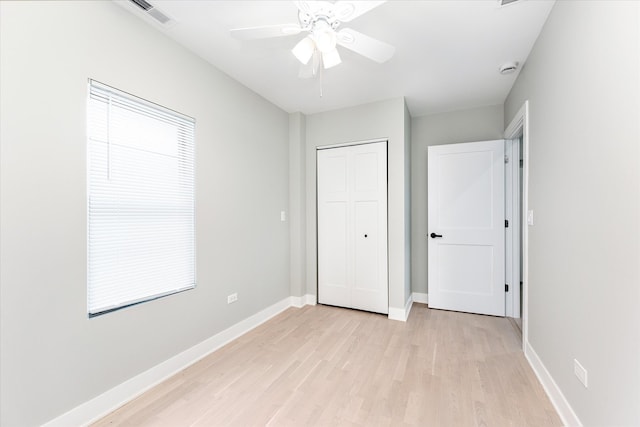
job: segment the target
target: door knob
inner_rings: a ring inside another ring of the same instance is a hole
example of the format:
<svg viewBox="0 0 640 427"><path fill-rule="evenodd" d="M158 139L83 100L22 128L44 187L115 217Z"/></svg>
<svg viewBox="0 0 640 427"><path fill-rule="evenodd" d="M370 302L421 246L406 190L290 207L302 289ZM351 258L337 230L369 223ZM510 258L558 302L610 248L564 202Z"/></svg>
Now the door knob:
<svg viewBox="0 0 640 427"><path fill-rule="evenodd" d="M432 238L441 238L444 236L435 233L431 233L430 236Z"/></svg>

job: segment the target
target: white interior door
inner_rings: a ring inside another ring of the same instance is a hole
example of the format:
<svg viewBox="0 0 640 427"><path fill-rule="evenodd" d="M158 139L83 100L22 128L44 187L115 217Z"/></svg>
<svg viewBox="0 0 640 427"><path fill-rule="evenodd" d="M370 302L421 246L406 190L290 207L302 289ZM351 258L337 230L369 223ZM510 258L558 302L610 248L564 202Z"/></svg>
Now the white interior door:
<svg viewBox="0 0 640 427"><path fill-rule="evenodd" d="M388 314L387 233L387 155L386 142L375 143L318 150L317 158L318 236L318 301L323 304L335 305Z"/></svg>
<svg viewBox="0 0 640 427"><path fill-rule="evenodd" d="M505 316L505 263L504 140L445 145L428 147L428 280L429 306L435 308L501 316Z"/></svg>
<svg viewBox="0 0 640 427"><path fill-rule="evenodd" d="M349 150L339 149L317 151L317 174L318 248L318 303L350 307L351 303L350 267L349 263L350 257L349 237L350 212L348 172Z"/></svg>

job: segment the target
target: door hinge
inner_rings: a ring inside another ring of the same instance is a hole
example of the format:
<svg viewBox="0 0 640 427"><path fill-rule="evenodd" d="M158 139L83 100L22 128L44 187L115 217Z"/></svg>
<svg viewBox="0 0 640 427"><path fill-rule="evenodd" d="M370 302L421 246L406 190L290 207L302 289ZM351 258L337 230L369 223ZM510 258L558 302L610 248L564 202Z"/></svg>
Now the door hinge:
<svg viewBox="0 0 640 427"><path fill-rule="evenodd" d="M507 164L509 163L509 159L508 155L504 155L504 163Z"/></svg>
<svg viewBox="0 0 640 427"><path fill-rule="evenodd" d="M509 290L509 285L507 284L505 284L505 292L508 292Z"/></svg>
<svg viewBox="0 0 640 427"><path fill-rule="evenodd" d="M508 228L509 226L509 221L507 220L505 220L505 228Z"/></svg>

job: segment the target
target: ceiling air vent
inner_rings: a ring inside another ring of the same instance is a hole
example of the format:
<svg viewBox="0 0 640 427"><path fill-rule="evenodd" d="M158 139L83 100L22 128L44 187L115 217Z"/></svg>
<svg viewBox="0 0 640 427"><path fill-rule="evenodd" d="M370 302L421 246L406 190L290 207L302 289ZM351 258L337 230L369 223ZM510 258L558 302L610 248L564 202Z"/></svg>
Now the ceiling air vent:
<svg viewBox="0 0 640 427"><path fill-rule="evenodd" d="M147 11L153 8L153 6L146 1L144 0L130 0L131 2L135 4L139 7L145 11Z"/></svg>
<svg viewBox="0 0 640 427"><path fill-rule="evenodd" d="M170 23L171 19L145 0L129 0L152 17L157 21L163 24Z"/></svg>

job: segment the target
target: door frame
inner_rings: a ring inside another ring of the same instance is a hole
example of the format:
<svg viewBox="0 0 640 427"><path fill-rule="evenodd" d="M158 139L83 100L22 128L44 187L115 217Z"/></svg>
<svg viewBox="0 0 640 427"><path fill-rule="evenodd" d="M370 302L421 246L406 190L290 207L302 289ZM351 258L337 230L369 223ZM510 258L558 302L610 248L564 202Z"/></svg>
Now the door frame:
<svg viewBox="0 0 640 427"><path fill-rule="evenodd" d="M524 219L530 211L529 206L529 148L530 144L529 137L529 102L527 99L518 111L505 130L504 137L507 141L522 137L522 156L523 160L522 189L522 211L519 216L523 224L522 231L522 277L523 281L522 296L522 347L524 351L528 342L528 328L529 320L528 316L529 312L528 308L529 264L529 242L528 224ZM517 263L517 260L512 255L512 261ZM517 191L517 189L512 186L512 190ZM516 205L518 201L512 200ZM511 164L515 164L514 160Z"/></svg>
<svg viewBox="0 0 640 427"><path fill-rule="evenodd" d="M505 313L506 317L521 318L520 288L521 274L520 257L521 253L520 236L521 211L520 200L520 150L519 137L512 139L505 139L505 219L509 222L505 230L505 283L509 286L505 300Z"/></svg>

